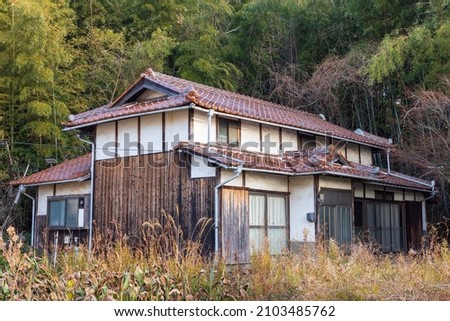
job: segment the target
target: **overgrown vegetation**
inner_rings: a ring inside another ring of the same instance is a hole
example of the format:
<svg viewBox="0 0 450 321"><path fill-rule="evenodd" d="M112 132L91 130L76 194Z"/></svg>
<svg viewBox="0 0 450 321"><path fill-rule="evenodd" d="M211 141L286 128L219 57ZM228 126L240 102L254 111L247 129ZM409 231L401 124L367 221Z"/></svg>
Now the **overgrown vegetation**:
<svg viewBox="0 0 450 321"><path fill-rule="evenodd" d="M447 300L450 296L450 251L446 242L432 245L429 251L416 255L375 255L362 245L355 245L350 255L342 253L334 243L329 244L328 249L305 247L298 253L274 257L267 251L253 255L251 265L245 266L227 266L222 262L216 262L201 255L201 246L192 242L179 242L176 231L168 236L154 238L147 249L133 249L127 244L125 239L110 246L95 250L90 258L85 249L60 251L55 265L48 256L39 257L25 249L14 229L9 228L9 242L0 241L0 300ZM167 240L170 248L164 245L164 253L160 253L163 240ZM172 255L167 255L168 248Z"/></svg>

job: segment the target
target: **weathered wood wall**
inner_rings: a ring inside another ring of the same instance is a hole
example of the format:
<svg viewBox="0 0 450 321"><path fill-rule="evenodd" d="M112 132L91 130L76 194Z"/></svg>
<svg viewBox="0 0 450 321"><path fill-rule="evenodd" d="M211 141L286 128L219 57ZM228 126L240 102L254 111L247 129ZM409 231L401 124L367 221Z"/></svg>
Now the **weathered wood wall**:
<svg viewBox="0 0 450 321"><path fill-rule="evenodd" d="M423 245L422 242L423 235L422 234L422 206L421 202L414 202L405 202L406 222L406 232L407 246L406 250L412 249L417 250L421 250Z"/></svg>
<svg viewBox="0 0 450 321"><path fill-rule="evenodd" d="M189 179L188 155L172 151L164 153L151 154L107 160L97 161L95 165L95 193L94 224L97 232L106 235L117 231L126 235L138 237L142 236L142 226L144 222L151 222L163 219L162 211L172 215L183 231L184 236L196 239L199 227L198 222L202 219L209 218L211 221L203 241L206 247L212 247L214 237L212 229L212 222L214 215L214 188L216 184L216 177L208 178Z"/></svg>
<svg viewBox="0 0 450 321"><path fill-rule="evenodd" d="M39 253L43 253L44 250L47 249L47 244L48 240L47 235L47 216L45 215L37 215L35 218L35 226L34 243Z"/></svg>
<svg viewBox="0 0 450 321"><path fill-rule="evenodd" d="M246 263L250 263L249 229L249 190L245 188L231 187L223 187L221 193L221 201L222 205L221 209L222 221L221 219L222 249L222 255L228 264Z"/></svg>

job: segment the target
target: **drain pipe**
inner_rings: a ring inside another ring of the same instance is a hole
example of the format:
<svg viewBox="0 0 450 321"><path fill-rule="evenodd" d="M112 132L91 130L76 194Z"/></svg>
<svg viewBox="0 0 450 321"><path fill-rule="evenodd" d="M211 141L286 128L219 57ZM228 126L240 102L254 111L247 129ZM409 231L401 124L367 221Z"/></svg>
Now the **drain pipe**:
<svg viewBox="0 0 450 321"><path fill-rule="evenodd" d="M31 196L25 192L26 188L22 185L21 186L20 184L18 193L14 201L14 205L16 205L18 203L21 194L25 195L27 197L32 200L32 217L31 236L31 248L35 247L34 246L35 225L35 198Z"/></svg>
<svg viewBox="0 0 450 321"><path fill-rule="evenodd" d="M89 229L88 250L89 254L91 254L92 248L92 237L93 231L92 233L93 223L93 214L94 192L94 179L95 177L94 172L95 168L94 164L95 156L95 143L92 142L81 138L82 137L78 136L79 140L85 143L90 144L92 149L91 156L91 161L90 170L91 174L90 181L90 193L91 191L89 206Z"/></svg>
<svg viewBox="0 0 450 321"><path fill-rule="evenodd" d="M214 114L214 110L213 109L209 109L207 114L208 116L208 131L207 135L208 139L207 145L208 149L207 149L209 153L210 148L211 138L211 126L212 128L211 121Z"/></svg>
<svg viewBox="0 0 450 321"><path fill-rule="evenodd" d="M219 189L226 184L230 182L236 178L241 175L242 169L242 162L234 171L235 175L234 175L230 178L222 182L215 186L214 205L214 229L215 235L214 233L215 239L214 247L215 255L215 261L218 261L219 253Z"/></svg>
<svg viewBox="0 0 450 321"><path fill-rule="evenodd" d="M392 174L391 173L390 166L390 148L388 148L387 151L387 167L388 175ZM388 143L390 145L392 144L392 140L393 139L389 138Z"/></svg>

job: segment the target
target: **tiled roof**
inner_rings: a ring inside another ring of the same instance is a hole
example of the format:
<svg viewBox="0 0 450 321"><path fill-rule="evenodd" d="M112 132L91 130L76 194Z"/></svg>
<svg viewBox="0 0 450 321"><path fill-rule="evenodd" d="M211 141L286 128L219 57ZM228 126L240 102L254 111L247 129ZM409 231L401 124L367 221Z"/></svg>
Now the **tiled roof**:
<svg viewBox="0 0 450 321"><path fill-rule="evenodd" d="M270 123L292 127L315 133L327 135L384 148L388 147L388 140L374 135L358 135L352 131L326 121L316 115L298 109L294 109L252 97L215 88L153 71L149 69L134 84L142 79L146 79L156 84L170 89L179 94L151 102L135 103L131 105L116 106L112 103L74 116L72 120L64 124L67 128L78 126L87 126L98 121L103 121L119 117L138 115L146 112L166 109L193 103L201 107L228 114ZM126 90L132 90L133 85Z"/></svg>
<svg viewBox="0 0 450 321"><path fill-rule="evenodd" d="M41 185L64 181L72 181L83 178L89 175L90 171L91 153L69 160L54 166L28 176L13 181L9 184L16 186L21 185Z"/></svg>
<svg viewBox="0 0 450 321"><path fill-rule="evenodd" d="M222 166L235 168L242 163L243 170L253 170L257 169L269 172L277 172L281 174L298 175L318 174L340 176L346 176L384 185L430 191L431 189L431 184L430 182L395 172L389 174L385 171L374 168L349 161L342 155L338 152L328 148L312 148L305 151L293 152L287 152L280 156L259 153L255 152L243 151L237 148L228 148L220 146L213 146L208 149L208 145L196 144L191 144L183 142L174 148L207 158L210 162L217 163Z"/></svg>

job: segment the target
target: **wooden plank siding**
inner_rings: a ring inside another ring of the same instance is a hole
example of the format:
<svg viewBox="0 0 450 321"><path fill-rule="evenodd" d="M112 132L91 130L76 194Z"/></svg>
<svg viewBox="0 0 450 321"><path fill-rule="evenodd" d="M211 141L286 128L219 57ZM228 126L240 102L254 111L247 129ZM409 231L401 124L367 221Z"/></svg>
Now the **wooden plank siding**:
<svg viewBox="0 0 450 321"><path fill-rule="evenodd" d="M36 216L35 217L35 230L34 241L35 247L38 251L38 253L43 253L45 249L47 249L48 238L47 235L47 215L38 215Z"/></svg>
<svg viewBox="0 0 450 321"><path fill-rule="evenodd" d="M120 234L125 234L129 237L142 237L142 223L158 220L161 224L164 218L163 211L172 216L182 229L186 239L197 239L200 220L210 219L210 224L202 239L205 251L209 251L213 246L214 234L212 228L214 213L214 188L217 182L215 177L195 179L189 179L189 171L187 159L187 155L172 151L163 153L134 156L118 159L97 161L95 165L95 181L94 224L95 232L103 236L108 236L114 239Z"/></svg>
<svg viewBox="0 0 450 321"><path fill-rule="evenodd" d="M250 263L249 229L249 191L247 188L229 187L223 187L221 193L221 210L222 218L221 223L222 245L222 255L225 259L227 264Z"/></svg>

